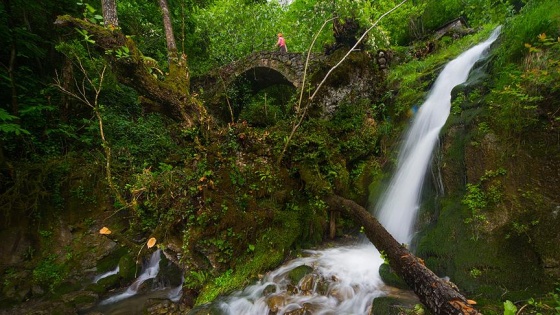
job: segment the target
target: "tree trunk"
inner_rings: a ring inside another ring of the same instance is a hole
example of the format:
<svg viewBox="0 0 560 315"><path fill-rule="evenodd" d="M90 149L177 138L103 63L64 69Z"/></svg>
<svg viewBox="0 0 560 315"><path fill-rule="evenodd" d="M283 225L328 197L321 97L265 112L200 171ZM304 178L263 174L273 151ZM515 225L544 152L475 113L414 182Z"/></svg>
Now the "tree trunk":
<svg viewBox="0 0 560 315"><path fill-rule="evenodd" d="M177 49L172 26L169 11L168 5L166 0L159 0L160 8L162 12L163 21L167 44L168 56L171 60L177 58Z"/></svg>
<svg viewBox="0 0 560 315"><path fill-rule="evenodd" d="M102 0L102 12L104 20L104 25L109 28L113 29L118 27L118 20L116 4L116 0Z"/></svg>
<svg viewBox="0 0 560 315"><path fill-rule="evenodd" d="M16 36L14 16L11 9L11 4L9 0L2 0L3 4L7 14L8 20L8 27L10 31L10 56L8 66L5 66L10 81L11 97L11 106L10 113L15 116L19 116L19 109L18 98L15 74L14 73L16 69L17 49L17 40Z"/></svg>
<svg viewBox="0 0 560 315"><path fill-rule="evenodd" d="M169 74L166 80L173 82L181 82L180 86L183 90L186 94L190 89L189 84L190 83L186 57L184 53L179 58L169 11L167 0L159 0L160 10L161 8L166 39L168 54Z"/></svg>
<svg viewBox="0 0 560 315"><path fill-rule="evenodd" d="M125 46L129 49L129 56L118 58L111 54L107 55L111 63L112 70L116 74L119 81L133 88L144 97L156 103L161 105L161 113L181 122L188 127L203 123L212 123L212 119L198 100L190 96L188 92L188 72L186 66L182 67L182 76L173 78L169 77L164 81L160 81L149 73L144 63L144 58L132 39L128 38L118 30L109 31L105 28L67 15L57 17L55 24L59 26L65 26L76 27L87 31L91 34L97 48L105 52L118 50ZM184 60L186 65L186 57L179 60Z"/></svg>
<svg viewBox="0 0 560 315"><path fill-rule="evenodd" d="M328 205L334 210L336 209L341 210L353 216L354 220L363 226L365 233L368 238L379 251L383 251L387 256L391 267L407 284L415 293L430 312L436 315L463 314L464 315L482 315L470 305L468 300L457 291L447 282L436 275L424 265L423 261L412 254L402 245L398 243L386 229L365 209L353 201L334 195L327 198Z"/></svg>

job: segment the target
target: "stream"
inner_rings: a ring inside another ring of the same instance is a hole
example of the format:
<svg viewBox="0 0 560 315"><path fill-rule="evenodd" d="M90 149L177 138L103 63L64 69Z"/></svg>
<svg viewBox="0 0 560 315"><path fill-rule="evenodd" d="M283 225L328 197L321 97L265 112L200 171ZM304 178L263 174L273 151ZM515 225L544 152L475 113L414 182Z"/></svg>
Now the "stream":
<svg viewBox="0 0 560 315"><path fill-rule="evenodd" d="M368 240L327 249L305 251L305 257L295 259L267 274L259 281L243 290L221 298L208 305L201 306L192 310L189 314L202 314L204 310L213 311L207 313L260 315L273 314L279 315L290 314L369 314L372 302L375 297L388 295L391 290L380 279L378 270L383 261L380 254ZM497 27L487 40L469 49L447 64L437 79L423 104L419 107L406 134L398 156L397 168L386 191L372 210L380 222L395 238L398 242L408 244L413 240L415 223L425 176L430 166L433 151L439 137L439 132L444 125L450 112L452 89L467 80L470 71L474 65L486 53L499 34L501 27ZM98 308L110 314L132 314L129 301L135 302L137 287L148 278L157 275L156 258L151 258L156 260L146 267L138 279L125 291L102 301ZM165 298L180 297L180 287L175 289L165 288L154 288L152 292ZM291 271L306 265L310 271L296 284L291 283L289 275Z"/></svg>

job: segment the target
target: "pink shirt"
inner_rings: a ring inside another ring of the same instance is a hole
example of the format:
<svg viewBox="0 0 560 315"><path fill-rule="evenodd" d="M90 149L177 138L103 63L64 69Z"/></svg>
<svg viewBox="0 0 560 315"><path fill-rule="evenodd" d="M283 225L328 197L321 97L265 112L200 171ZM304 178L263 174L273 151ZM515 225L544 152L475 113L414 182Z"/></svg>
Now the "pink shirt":
<svg viewBox="0 0 560 315"><path fill-rule="evenodd" d="M279 37L278 40L277 45L280 46L280 47L285 46L285 39L283 37Z"/></svg>

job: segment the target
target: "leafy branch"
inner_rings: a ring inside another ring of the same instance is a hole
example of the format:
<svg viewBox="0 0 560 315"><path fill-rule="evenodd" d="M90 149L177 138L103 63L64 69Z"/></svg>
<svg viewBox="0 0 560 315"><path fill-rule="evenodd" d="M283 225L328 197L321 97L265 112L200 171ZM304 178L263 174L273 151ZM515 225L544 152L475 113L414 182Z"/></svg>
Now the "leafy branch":
<svg viewBox="0 0 560 315"><path fill-rule="evenodd" d="M307 111L318 92L332 72L350 55L367 35L383 18L391 13L404 4L408 0L403 0L402 2L383 14L367 29L346 54L342 57L340 61L329 70L308 100L306 105L301 111L301 103L302 103L307 71L311 51L319 35L327 23L337 18L338 17L334 17L325 21L319 30L315 35L309 48L305 64L302 88L301 87L300 97L296 106L296 118L294 121L291 132L286 140L283 148L277 160L277 164L280 164L287 149L295 133L305 118Z"/></svg>
<svg viewBox="0 0 560 315"><path fill-rule="evenodd" d="M79 101L92 109L98 121L98 126L106 161L106 177L109 187L114 193L121 206L122 205L126 205L126 202L119 192L113 180L111 166L112 153L108 142L105 136L104 129L103 120L99 103L99 97L102 90L107 68L107 64L103 64L102 70L98 70L97 78L92 78L89 74L88 70L86 70L82 61L77 55L74 55L78 67L83 76L81 82L74 78L75 91L70 90L63 82L57 70L56 74L54 86L60 90L63 93ZM88 90L93 90L93 96L89 96Z"/></svg>

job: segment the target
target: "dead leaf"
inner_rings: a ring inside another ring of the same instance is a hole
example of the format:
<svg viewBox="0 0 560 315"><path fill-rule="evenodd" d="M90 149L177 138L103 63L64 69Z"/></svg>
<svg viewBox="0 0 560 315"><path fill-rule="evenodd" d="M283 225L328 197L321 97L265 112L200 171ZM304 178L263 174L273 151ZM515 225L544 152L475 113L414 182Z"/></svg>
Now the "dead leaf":
<svg viewBox="0 0 560 315"><path fill-rule="evenodd" d="M106 227L102 227L104 228L100 229L99 233L103 235L108 235L112 233L111 230Z"/></svg>
<svg viewBox="0 0 560 315"><path fill-rule="evenodd" d="M156 243L157 242L156 238L153 237L149 239L147 243L147 247L149 248L153 247Z"/></svg>
<svg viewBox="0 0 560 315"><path fill-rule="evenodd" d="M467 303L471 305L475 305L478 303L476 301L472 300L468 299L470 300L467 300Z"/></svg>

